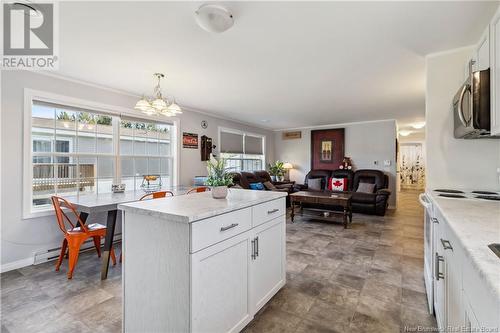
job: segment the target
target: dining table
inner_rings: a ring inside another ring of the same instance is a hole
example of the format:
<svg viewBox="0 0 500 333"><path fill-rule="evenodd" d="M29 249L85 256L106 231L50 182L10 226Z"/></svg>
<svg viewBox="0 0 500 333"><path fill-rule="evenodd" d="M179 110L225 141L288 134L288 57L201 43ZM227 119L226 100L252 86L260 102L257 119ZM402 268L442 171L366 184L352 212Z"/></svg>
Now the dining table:
<svg viewBox="0 0 500 333"><path fill-rule="evenodd" d="M118 193L81 194L77 196L65 196L64 198L73 204L79 213L80 220L85 224L89 214L107 212L106 231L104 246L102 254L101 275L101 280L107 279L109 265L110 253L114 239L114 234L118 212L118 205L138 201L148 192L139 189L135 191L126 191ZM161 191L171 191L175 196L185 194L194 187L181 185L170 187L162 188Z"/></svg>

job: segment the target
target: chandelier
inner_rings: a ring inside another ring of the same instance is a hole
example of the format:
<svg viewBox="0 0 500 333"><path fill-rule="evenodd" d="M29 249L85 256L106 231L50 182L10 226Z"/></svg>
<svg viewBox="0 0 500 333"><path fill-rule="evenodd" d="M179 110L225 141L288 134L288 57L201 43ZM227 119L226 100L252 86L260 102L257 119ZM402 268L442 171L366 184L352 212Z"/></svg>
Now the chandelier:
<svg viewBox="0 0 500 333"><path fill-rule="evenodd" d="M175 99L170 100L163 98L161 91L160 83L161 79L165 77L165 75L161 73L154 73L154 77L157 79L157 83L154 89L153 93L153 97L147 98L144 96L137 102L134 108L148 115L162 115L168 117L176 116L178 114L182 114L181 108L175 103Z"/></svg>

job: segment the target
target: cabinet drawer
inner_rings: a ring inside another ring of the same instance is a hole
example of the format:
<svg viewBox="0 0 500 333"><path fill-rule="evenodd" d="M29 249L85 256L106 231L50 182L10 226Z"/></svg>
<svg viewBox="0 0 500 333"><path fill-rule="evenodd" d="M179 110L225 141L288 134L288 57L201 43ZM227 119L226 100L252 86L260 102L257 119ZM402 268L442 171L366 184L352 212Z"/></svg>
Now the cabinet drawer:
<svg viewBox="0 0 500 333"><path fill-rule="evenodd" d="M195 222L191 224L191 253L193 253L229 238L246 231L251 228L252 220L251 215L252 217L251 207L239 210Z"/></svg>
<svg viewBox="0 0 500 333"><path fill-rule="evenodd" d="M282 199L278 199L260 204L252 207L252 214L253 220L252 224L254 227L271 220L275 218L285 214L286 210L285 205L285 198L280 198Z"/></svg>

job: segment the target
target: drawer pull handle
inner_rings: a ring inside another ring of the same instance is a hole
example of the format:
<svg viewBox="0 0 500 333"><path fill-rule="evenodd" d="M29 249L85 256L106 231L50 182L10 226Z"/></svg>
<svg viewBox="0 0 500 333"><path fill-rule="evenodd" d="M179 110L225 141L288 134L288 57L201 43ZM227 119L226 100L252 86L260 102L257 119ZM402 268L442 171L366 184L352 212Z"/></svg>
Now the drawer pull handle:
<svg viewBox="0 0 500 333"><path fill-rule="evenodd" d="M444 250L450 249L453 250L453 248L450 242L451 241L440 239L441 242Z"/></svg>
<svg viewBox="0 0 500 333"><path fill-rule="evenodd" d="M280 210L278 209L275 209L267 211L268 214L272 214L277 212Z"/></svg>
<svg viewBox="0 0 500 333"><path fill-rule="evenodd" d="M255 253L255 257L258 257L259 255L259 237L256 237L255 240L255 249L256 247Z"/></svg>
<svg viewBox="0 0 500 333"><path fill-rule="evenodd" d="M221 232L226 231L235 227L239 225L238 223L234 223L228 226L224 226L220 228L220 230Z"/></svg>
<svg viewBox="0 0 500 333"><path fill-rule="evenodd" d="M444 279L444 274L439 271L440 267L440 262L444 262L444 257L439 255L437 251L435 254L435 277L438 282L440 279Z"/></svg>

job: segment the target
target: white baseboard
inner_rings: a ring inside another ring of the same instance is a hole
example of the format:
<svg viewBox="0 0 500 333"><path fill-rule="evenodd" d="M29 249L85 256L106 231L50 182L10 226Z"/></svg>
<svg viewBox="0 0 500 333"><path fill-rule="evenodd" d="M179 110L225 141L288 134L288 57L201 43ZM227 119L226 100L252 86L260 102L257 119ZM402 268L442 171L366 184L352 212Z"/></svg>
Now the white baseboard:
<svg viewBox="0 0 500 333"><path fill-rule="evenodd" d="M31 257L19 260L1 265L0 272L2 273L21 268L46 262L55 260L59 254L60 248L54 248L49 251L43 251L36 253ZM89 246L80 250L80 252L83 252L91 250L94 248L93 241L88 239ZM114 236L114 243L121 242L121 233ZM101 241L101 244L104 245L104 237Z"/></svg>
<svg viewBox="0 0 500 333"><path fill-rule="evenodd" d="M35 264L34 263L34 257L31 257L27 258L8 263L4 264L1 265L1 273L21 268Z"/></svg>

